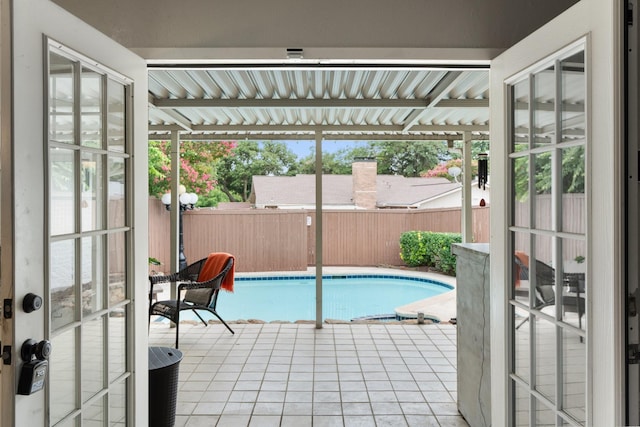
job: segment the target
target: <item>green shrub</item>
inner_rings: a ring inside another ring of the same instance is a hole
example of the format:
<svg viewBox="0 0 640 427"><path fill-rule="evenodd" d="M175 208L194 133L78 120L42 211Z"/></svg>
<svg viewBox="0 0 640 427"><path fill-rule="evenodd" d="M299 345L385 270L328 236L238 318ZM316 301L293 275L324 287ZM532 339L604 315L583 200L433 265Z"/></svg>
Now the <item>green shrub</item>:
<svg viewBox="0 0 640 427"><path fill-rule="evenodd" d="M415 267L423 265L427 265L427 256L426 239L423 239L424 233L419 231L409 231L401 234L400 241L401 252L400 255L401 259L410 267Z"/></svg>
<svg viewBox="0 0 640 427"><path fill-rule="evenodd" d="M443 233L424 231L412 231L403 233L400 238L401 258L407 265L412 267L421 266L426 266L446 274L455 275L456 263L456 258L451 252L451 243L461 243L461 235L458 233Z"/></svg>

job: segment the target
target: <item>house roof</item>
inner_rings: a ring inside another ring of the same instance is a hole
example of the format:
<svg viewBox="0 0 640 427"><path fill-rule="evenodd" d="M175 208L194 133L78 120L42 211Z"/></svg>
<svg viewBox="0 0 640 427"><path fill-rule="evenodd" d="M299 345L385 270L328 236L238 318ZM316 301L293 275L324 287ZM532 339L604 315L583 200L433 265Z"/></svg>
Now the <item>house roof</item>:
<svg viewBox="0 0 640 427"><path fill-rule="evenodd" d="M388 175L377 175L377 207L411 207L459 187L459 183L452 183L444 178L407 178L402 176ZM255 206L306 206L315 205L315 176L302 174L294 176L254 176L252 193L255 198ZM353 206L353 180L351 175L323 175L323 206Z"/></svg>

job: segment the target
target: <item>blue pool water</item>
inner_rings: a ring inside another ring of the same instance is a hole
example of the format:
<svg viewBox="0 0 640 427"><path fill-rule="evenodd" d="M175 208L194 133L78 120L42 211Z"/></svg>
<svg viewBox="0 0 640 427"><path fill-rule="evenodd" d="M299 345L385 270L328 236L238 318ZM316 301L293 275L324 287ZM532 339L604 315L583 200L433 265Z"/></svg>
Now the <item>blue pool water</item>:
<svg viewBox="0 0 640 427"><path fill-rule="evenodd" d="M352 275L348 276L323 276L323 318L349 320L359 317L394 313L395 308L449 291L454 288L443 283L426 279L400 276L382 275ZM280 320L284 321L315 320L315 276L296 276L292 277L235 278L234 293L220 292L217 309L224 320L253 319L268 321Z"/></svg>

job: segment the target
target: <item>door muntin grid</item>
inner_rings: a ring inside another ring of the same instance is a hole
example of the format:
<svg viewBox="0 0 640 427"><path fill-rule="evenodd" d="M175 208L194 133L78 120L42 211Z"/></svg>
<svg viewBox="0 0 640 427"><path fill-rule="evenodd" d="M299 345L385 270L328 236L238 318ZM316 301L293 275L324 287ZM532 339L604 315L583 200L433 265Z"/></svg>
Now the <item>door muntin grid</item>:
<svg viewBox="0 0 640 427"><path fill-rule="evenodd" d="M130 162L130 131L127 114L131 107L131 81L68 49L47 41L48 61L45 80L47 89L47 189L48 237L48 332L54 348L50 359L49 402L49 425L126 425L130 387L130 354L128 350L131 312L128 264L130 222L126 205Z"/></svg>
<svg viewBox="0 0 640 427"><path fill-rule="evenodd" d="M510 328L510 392L511 426L580 426L586 423L587 358L586 345L588 289L586 275L587 270L586 199L587 137L585 47L583 43L540 63L508 84L509 96L509 179L511 215L509 227L512 279L509 286Z"/></svg>

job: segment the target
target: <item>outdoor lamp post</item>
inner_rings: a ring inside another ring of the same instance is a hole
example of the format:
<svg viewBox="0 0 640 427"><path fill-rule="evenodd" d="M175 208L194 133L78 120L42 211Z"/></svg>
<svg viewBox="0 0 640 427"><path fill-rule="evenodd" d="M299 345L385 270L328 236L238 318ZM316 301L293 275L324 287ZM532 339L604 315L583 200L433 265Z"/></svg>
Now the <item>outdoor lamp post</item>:
<svg viewBox="0 0 640 427"><path fill-rule="evenodd" d="M184 253L183 232L183 223L182 219L184 211L193 209L198 200L197 194L193 193L187 193L185 187L180 185L179 208L179 271L187 267L187 261ZM171 210L171 193L164 193L161 200L167 210Z"/></svg>

